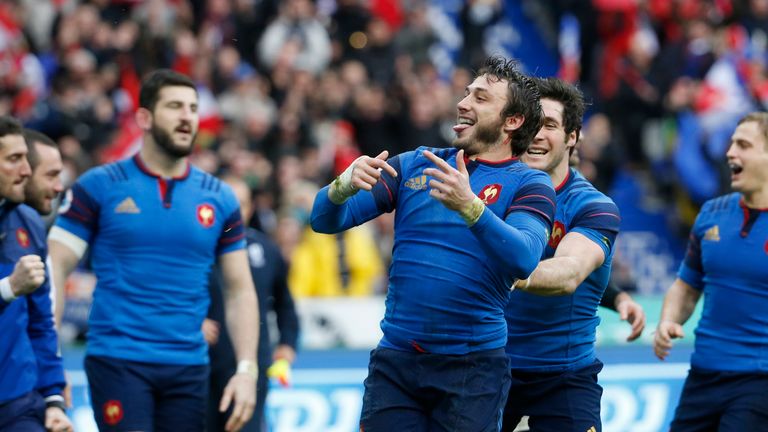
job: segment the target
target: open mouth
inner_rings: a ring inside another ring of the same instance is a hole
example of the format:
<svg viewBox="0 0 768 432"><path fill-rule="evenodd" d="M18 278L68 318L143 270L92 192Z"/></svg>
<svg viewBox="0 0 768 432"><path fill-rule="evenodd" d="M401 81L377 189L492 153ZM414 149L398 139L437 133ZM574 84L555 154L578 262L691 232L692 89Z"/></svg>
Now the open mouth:
<svg viewBox="0 0 768 432"><path fill-rule="evenodd" d="M528 155L535 156L542 156L547 155L549 151L545 149L539 148L531 148L529 147L526 152Z"/></svg>
<svg viewBox="0 0 768 432"><path fill-rule="evenodd" d="M464 117L460 117L457 124L453 127L454 132L459 133L467 129L475 124L475 121Z"/></svg>
<svg viewBox="0 0 768 432"><path fill-rule="evenodd" d="M743 168L740 164L733 162L729 162L731 163L728 163L729 168L732 174L736 175L740 174L743 170Z"/></svg>

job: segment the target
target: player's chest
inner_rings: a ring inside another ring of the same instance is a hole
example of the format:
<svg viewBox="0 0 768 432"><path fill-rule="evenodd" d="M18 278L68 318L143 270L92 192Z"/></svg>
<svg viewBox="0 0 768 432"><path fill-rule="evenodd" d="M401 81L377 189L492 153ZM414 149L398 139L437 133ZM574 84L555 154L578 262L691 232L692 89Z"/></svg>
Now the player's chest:
<svg viewBox="0 0 768 432"><path fill-rule="evenodd" d="M764 217L757 221L746 236L741 235L741 224L716 223L707 226L701 238L701 250L702 262L705 272L737 275L749 279L768 281L768 218Z"/></svg>
<svg viewBox="0 0 768 432"><path fill-rule="evenodd" d="M454 212L446 208L434 198L429 195L430 188L429 184L431 177L419 174L406 179L400 186L400 204L398 209L411 208L415 212L422 213L424 220L445 220L445 214ZM473 193L481 199L485 205L499 217L504 217L513 200L517 184L507 181L502 177L475 172L470 177L470 187Z"/></svg>
<svg viewBox="0 0 768 432"><path fill-rule="evenodd" d="M204 194L177 189L171 199L163 199L159 192L118 190L111 192L101 206L101 212L99 220L99 230L101 234L127 242L167 242L171 245L195 244L207 240L215 241L220 235L225 217L215 199Z"/></svg>

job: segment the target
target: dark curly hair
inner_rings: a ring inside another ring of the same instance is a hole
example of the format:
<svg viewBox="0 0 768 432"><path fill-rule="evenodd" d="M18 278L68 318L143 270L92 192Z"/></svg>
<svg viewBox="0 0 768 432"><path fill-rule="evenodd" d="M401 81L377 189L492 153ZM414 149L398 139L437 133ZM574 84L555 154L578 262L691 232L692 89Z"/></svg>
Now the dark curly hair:
<svg viewBox="0 0 768 432"><path fill-rule="evenodd" d="M478 72L477 76L486 75L491 81L507 81L507 102L500 115L502 119L519 114L524 117L524 122L520 128L515 131L511 138L512 154L518 156L525 152L542 125L544 117L540 101L539 90L533 79L520 71L517 62L500 56L491 56L486 59L482 67Z"/></svg>
<svg viewBox="0 0 768 432"><path fill-rule="evenodd" d="M565 133L569 134L575 131L577 135L576 140L582 127L582 121L585 110L585 102L581 91L575 86L557 78L536 78L534 79L539 89L541 99L550 99L559 102L563 105L563 124Z"/></svg>

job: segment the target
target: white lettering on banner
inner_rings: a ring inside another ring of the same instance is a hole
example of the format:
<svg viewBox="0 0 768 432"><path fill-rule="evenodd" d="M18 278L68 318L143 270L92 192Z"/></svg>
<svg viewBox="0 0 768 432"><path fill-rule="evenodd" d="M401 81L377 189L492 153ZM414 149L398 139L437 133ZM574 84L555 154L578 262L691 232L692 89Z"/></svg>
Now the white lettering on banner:
<svg viewBox="0 0 768 432"><path fill-rule="evenodd" d="M661 430L669 413L670 406L670 384L661 383L641 384L636 391L621 385L605 385L601 405L601 409L604 431L649 432L656 432Z"/></svg>
<svg viewBox="0 0 768 432"><path fill-rule="evenodd" d="M269 408L273 416L271 422L275 431L310 432L326 431L331 432L348 432L357 430L362 400L362 389L356 388L335 389L326 395L319 391L311 390L289 390L277 389L269 392ZM335 421L332 421L332 414L335 410Z"/></svg>

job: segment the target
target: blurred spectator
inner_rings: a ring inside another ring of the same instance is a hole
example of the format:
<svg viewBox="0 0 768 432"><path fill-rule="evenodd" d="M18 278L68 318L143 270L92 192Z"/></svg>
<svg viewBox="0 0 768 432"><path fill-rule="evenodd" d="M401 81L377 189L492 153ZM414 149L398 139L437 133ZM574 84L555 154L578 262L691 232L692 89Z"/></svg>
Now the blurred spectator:
<svg viewBox="0 0 768 432"><path fill-rule="evenodd" d="M258 44L258 49L261 63L270 70L279 65L287 65L294 69L302 70L317 74L321 73L330 61L331 49L330 39L328 33L315 15L314 3L310 0L287 0L281 3L278 17L267 27Z"/></svg>

